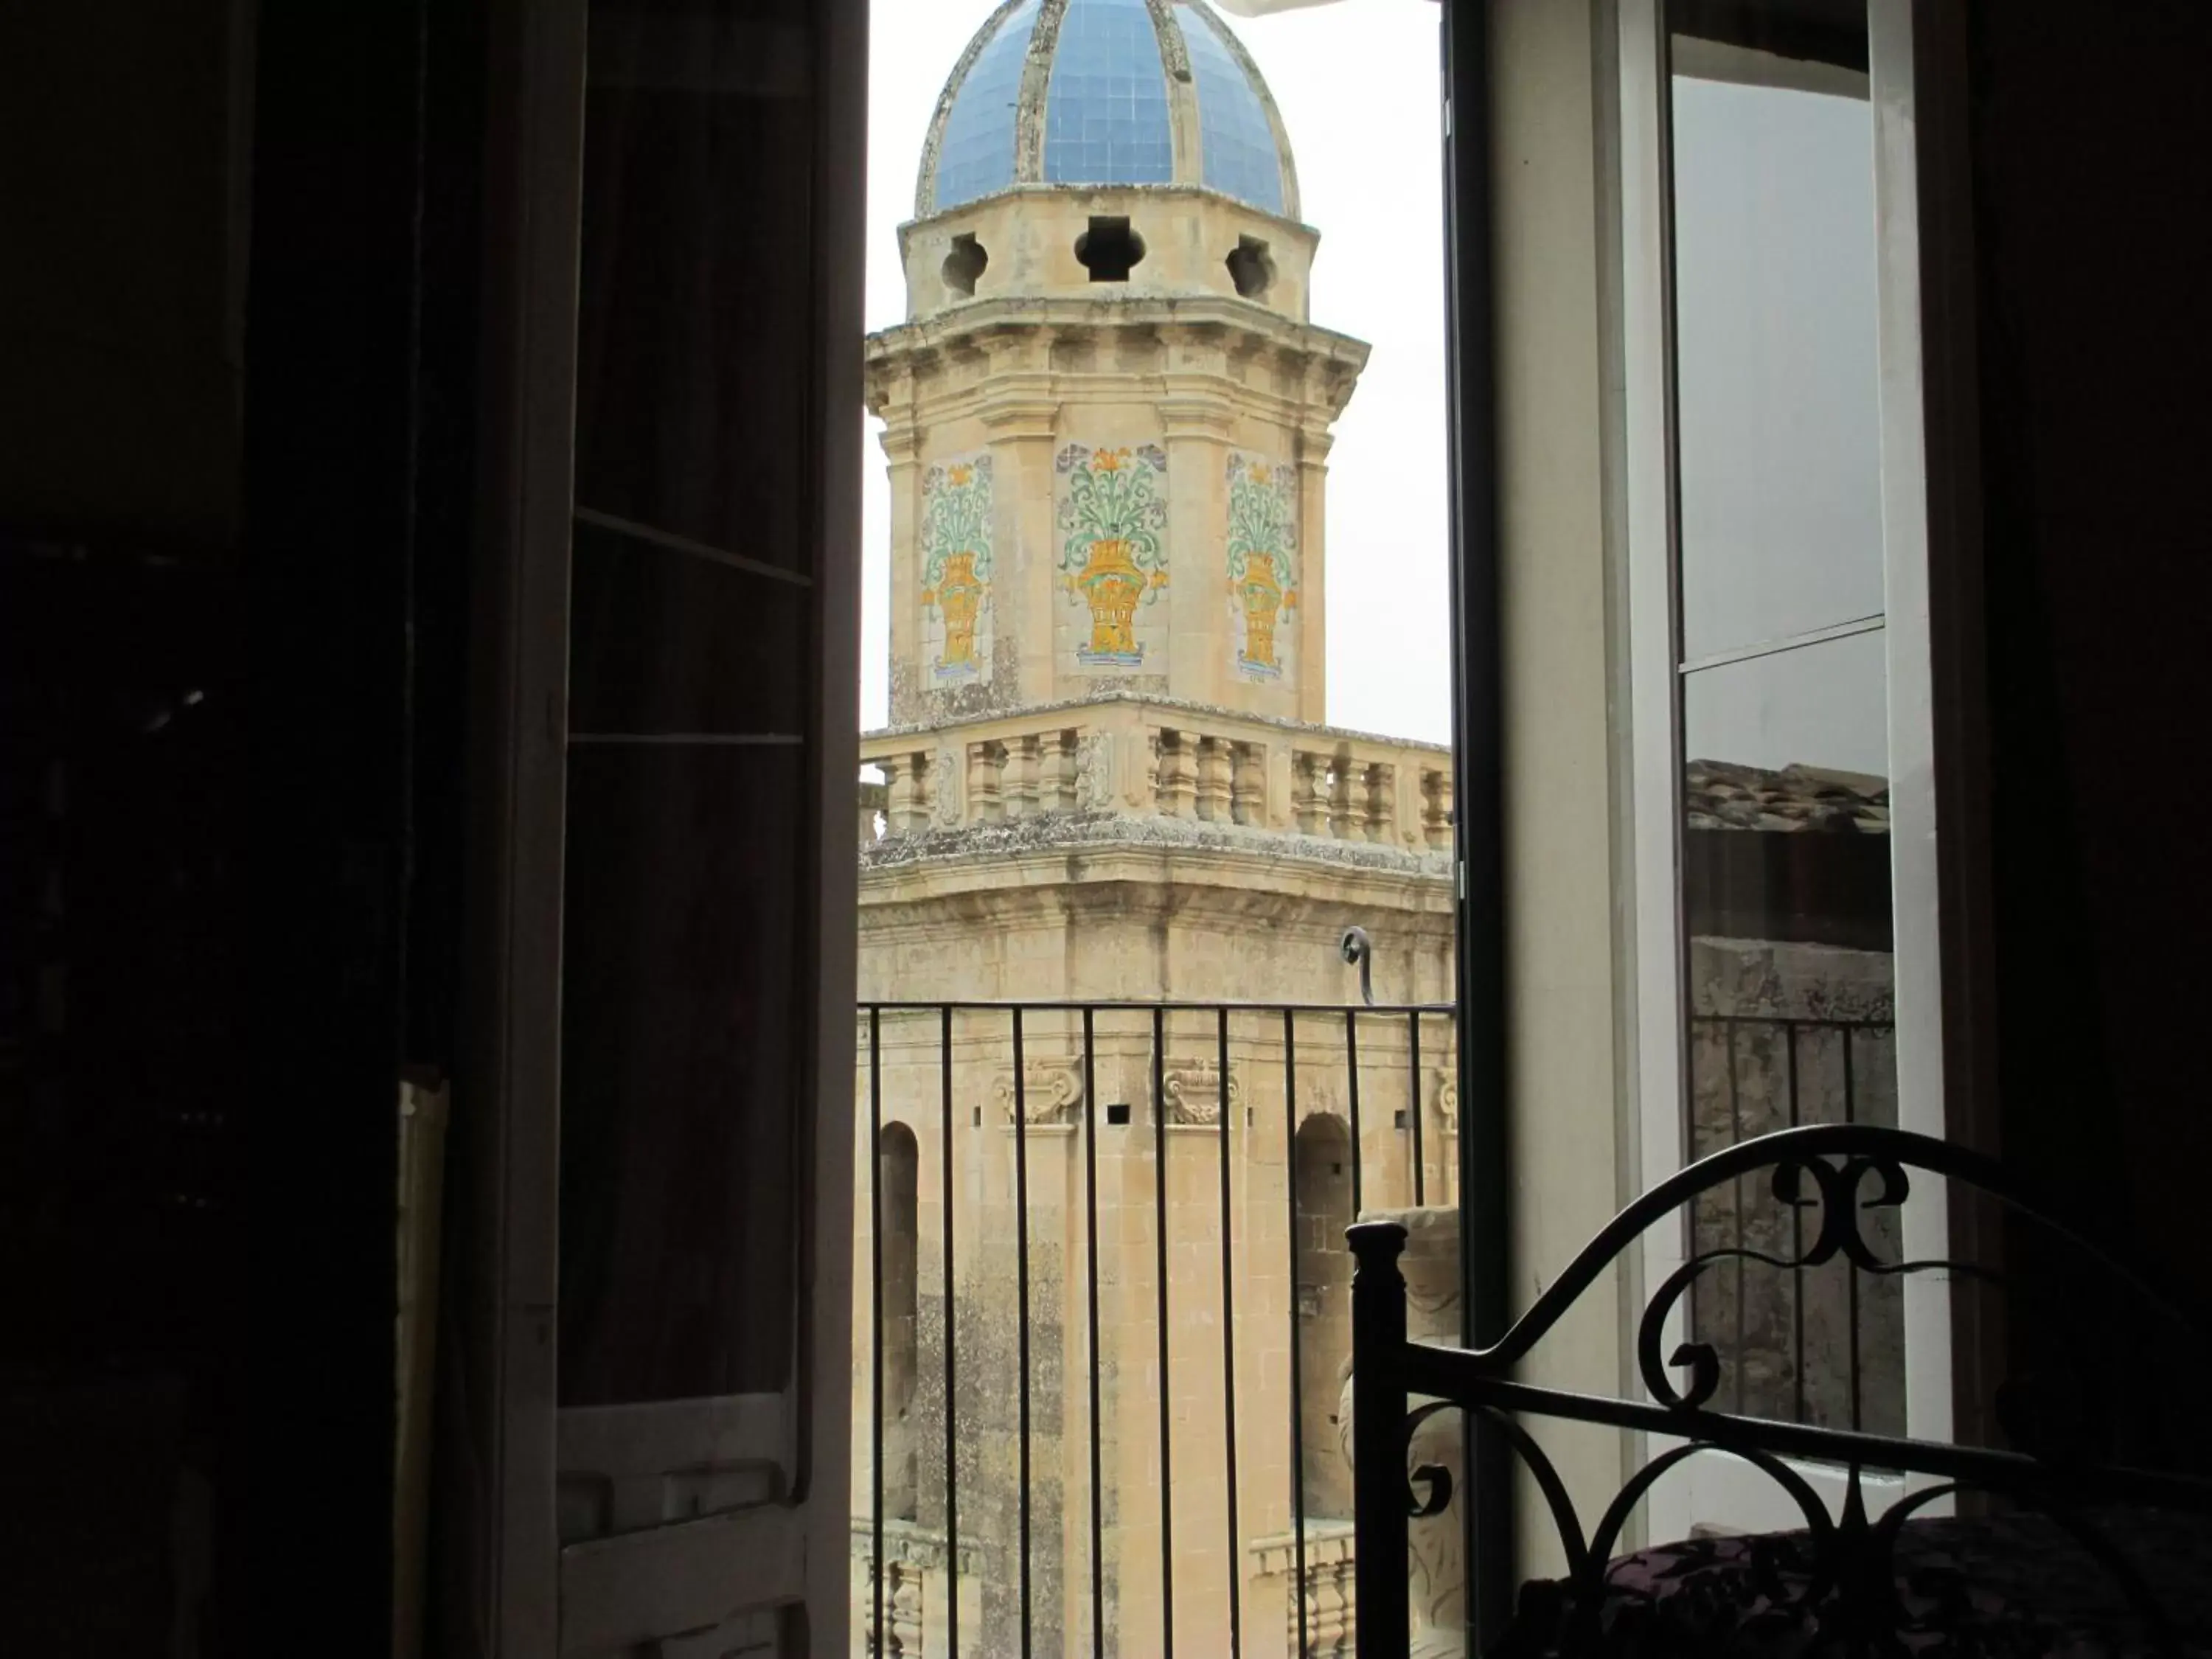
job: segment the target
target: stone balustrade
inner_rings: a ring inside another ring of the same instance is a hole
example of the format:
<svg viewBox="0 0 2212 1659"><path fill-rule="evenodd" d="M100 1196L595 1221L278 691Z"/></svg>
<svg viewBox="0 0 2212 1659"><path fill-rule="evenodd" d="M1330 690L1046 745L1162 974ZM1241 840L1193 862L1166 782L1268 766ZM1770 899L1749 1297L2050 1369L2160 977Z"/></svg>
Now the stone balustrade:
<svg viewBox="0 0 2212 1659"><path fill-rule="evenodd" d="M1073 813L1184 820L1431 853L1451 848L1452 780L1449 749L1152 698L1115 696L921 731L872 732L862 739L862 763L881 771L880 786L863 782L862 842Z"/></svg>

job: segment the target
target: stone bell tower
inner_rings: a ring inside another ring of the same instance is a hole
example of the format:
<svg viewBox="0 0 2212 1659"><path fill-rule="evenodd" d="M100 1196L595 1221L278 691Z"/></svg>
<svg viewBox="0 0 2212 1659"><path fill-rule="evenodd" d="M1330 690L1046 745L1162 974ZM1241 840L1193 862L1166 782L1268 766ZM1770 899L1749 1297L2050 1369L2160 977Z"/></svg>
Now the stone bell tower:
<svg viewBox="0 0 2212 1659"><path fill-rule="evenodd" d="M890 724L860 744L858 984L867 1014L856 1097L860 1250L879 1268L854 1310L854 1653L1159 1652L1271 1655L1349 1650L1352 1547L1334 1403L1348 1340L1341 1232L1358 1206L1446 1198L1454 1164L1452 757L1446 749L1325 726L1326 458L1369 347L1307 320L1316 233L1303 222L1291 152L1271 96L1241 45L1203 0L1000 0L956 62L927 135L913 222L900 228L908 319L868 340L866 395L884 428L891 491ZM1291 1024L1291 1013L1352 997L1339 942L1356 925L1377 941L1376 994L1408 1007Z"/></svg>
<svg viewBox="0 0 2212 1659"><path fill-rule="evenodd" d="M1294 166L1273 101L1237 40L1205 8L1120 0L1020 0L976 36L941 96L922 159L915 220L901 228L910 319L869 341L867 404L883 419L892 489L891 720L899 726L935 725L1126 692L1313 723L1324 718L1325 457L1369 348L1307 321L1308 277L1318 236L1299 221Z"/></svg>

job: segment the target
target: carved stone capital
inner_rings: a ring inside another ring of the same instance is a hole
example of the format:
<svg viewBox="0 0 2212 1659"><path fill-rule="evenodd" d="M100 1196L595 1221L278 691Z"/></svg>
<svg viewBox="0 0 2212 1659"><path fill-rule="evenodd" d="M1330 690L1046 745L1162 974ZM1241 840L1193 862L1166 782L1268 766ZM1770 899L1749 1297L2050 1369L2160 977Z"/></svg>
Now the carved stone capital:
<svg viewBox="0 0 2212 1659"><path fill-rule="evenodd" d="M1082 1098L1081 1056L1052 1056L1024 1060L1021 1106L1023 1120L1032 1125L1065 1121ZM1012 1067L1004 1068L994 1085L1002 1119L1010 1124L1016 1121L1016 1091Z"/></svg>
<svg viewBox="0 0 2212 1659"><path fill-rule="evenodd" d="M1170 1060L1163 1066L1162 1088L1170 1124L1213 1126L1220 1122L1223 1089L1219 1061L1214 1059ZM1231 1109L1241 1103L1241 1082L1232 1065L1225 1091Z"/></svg>

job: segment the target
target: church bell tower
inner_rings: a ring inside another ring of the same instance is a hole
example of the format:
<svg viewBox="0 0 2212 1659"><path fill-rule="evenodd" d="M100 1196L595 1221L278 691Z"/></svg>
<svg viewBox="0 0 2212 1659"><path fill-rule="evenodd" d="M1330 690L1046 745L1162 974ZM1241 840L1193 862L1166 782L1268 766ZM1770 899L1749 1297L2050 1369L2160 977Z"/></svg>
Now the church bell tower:
<svg viewBox="0 0 2212 1659"><path fill-rule="evenodd" d="M1351 395L1368 347L1308 322L1308 280L1318 235L1301 222L1291 153L1270 94L1243 47L1206 7L1164 0L1010 0L988 20L959 60L936 106L921 161L914 220L900 228L909 319L870 339L867 404L883 420L892 490L891 720L898 727L943 726L1122 692L1317 725L1324 719L1325 479L1332 425Z"/></svg>

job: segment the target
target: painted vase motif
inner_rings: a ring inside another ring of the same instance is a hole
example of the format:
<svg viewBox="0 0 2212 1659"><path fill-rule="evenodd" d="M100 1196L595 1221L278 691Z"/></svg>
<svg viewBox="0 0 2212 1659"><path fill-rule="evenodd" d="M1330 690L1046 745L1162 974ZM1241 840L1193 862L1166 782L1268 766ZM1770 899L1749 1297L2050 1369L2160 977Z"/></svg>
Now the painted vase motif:
<svg viewBox="0 0 2212 1659"><path fill-rule="evenodd" d="M1092 627L1087 654L1095 658L1137 659L1140 655L1133 638L1133 618L1146 588L1146 574L1136 567L1125 538L1104 538L1091 544L1083 568L1073 579L1089 606Z"/></svg>
<svg viewBox="0 0 2212 1659"><path fill-rule="evenodd" d="M1247 665L1277 668L1273 634L1284 595L1271 563L1249 563L1243 579L1242 595L1245 620L1245 642L1242 659Z"/></svg>
<svg viewBox="0 0 2212 1659"><path fill-rule="evenodd" d="M923 578L921 603L942 619L943 634L932 668L940 681L987 678L988 665L978 647L990 591L992 482L990 457L983 455L931 468L924 477Z"/></svg>
<svg viewBox="0 0 2212 1659"><path fill-rule="evenodd" d="M1075 654L1087 666L1132 667L1142 664L1145 648L1136 637L1136 615L1168 582L1167 562L1160 533L1167 518L1162 488L1167 458L1158 446L1093 449L1070 444L1056 457L1056 469L1066 481L1058 520L1066 534L1060 566L1065 589L1089 609L1089 641Z"/></svg>
<svg viewBox="0 0 2212 1659"><path fill-rule="evenodd" d="M954 554L947 560L944 574L936 585L937 603L945 620L945 632L939 668L949 671L974 667L975 629L985 586L976 574L976 554L971 550Z"/></svg>
<svg viewBox="0 0 2212 1659"><path fill-rule="evenodd" d="M1296 609L1298 596L1293 583L1295 545L1294 471L1235 452L1228 461L1229 503L1228 586L1241 623L1242 640L1236 666L1247 678L1273 678L1283 672L1277 651L1277 625L1283 613Z"/></svg>

